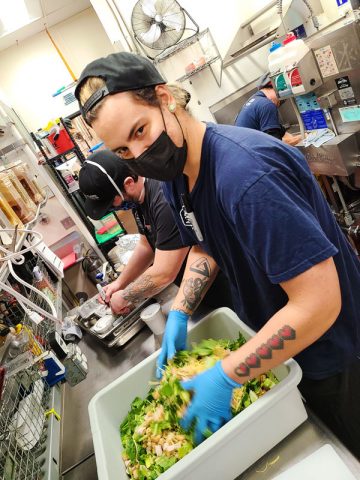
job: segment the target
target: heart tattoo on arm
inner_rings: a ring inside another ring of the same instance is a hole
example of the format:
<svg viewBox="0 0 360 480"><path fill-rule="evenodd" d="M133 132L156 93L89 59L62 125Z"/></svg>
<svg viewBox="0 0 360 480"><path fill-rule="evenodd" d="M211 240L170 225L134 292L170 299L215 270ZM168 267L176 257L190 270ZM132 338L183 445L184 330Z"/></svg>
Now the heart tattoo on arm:
<svg viewBox="0 0 360 480"><path fill-rule="evenodd" d="M284 349L284 345L286 341L294 340L296 337L296 332L293 328L288 325L285 325L265 343L256 349L255 353L251 353L248 357L235 368L234 373L239 377L246 377L250 376L251 369L256 369L261 367L261 360L268 360L272 358L273 352L275 350L280 350Z"/></svg>

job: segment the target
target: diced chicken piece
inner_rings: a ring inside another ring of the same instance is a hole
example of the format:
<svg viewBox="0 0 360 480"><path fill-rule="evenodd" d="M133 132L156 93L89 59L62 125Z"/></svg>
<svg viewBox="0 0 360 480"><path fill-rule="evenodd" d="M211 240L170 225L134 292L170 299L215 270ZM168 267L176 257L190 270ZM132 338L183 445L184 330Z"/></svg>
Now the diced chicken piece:
<svg viewBox="0 0 360 480"><path fill-rule="evenodd" d="M163 452L162 447L160 445L156 445L155 448L155 452L157 456L161 456Z"/></svg>

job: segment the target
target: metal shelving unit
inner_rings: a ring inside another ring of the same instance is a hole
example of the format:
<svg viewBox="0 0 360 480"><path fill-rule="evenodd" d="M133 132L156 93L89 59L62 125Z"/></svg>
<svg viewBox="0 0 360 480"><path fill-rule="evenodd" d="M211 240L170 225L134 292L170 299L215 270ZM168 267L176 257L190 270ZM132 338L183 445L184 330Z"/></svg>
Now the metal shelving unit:
<svg viewBox="0 0 360 480"><path fill-rule="evenodd" d="M222 60L221 56L209 29L204 30L188 38L171 48L167 49L164 53L155 58L155 64L158 65L165 77L170 77L173 73L173 67L170 75L166 75L166 69L165 64L161 66L162 64L176 55L177 57L177 63L181 63L181 57L183 57L184 61L189 61L190 57L186 53L187 49L194 52L198 51L198 55L200 54L204 55L205 62L198 66L184 75L174 74L176 82L184 82L205 69L210 68L212 75L219 86L221 85L222 77ZM173 78L168 78L169 81L173 81ZM217 68L214 67L216 63Z"/></svg>
<svg viewBox="0 0 360 480"><path fill-rule="evenodd" d="M11 361L7 360L5 365L6 371L5 380L0 403L0 480L58 480L60 475L60 452L62 397L62 388L59 384L52 387L44 380L45 366L42 360L43 352L49 350L49 333L60 328L62 311L61 290L61 279L57 278L52 286L56 297L56 317L60 320L57 322L45 317L38 325L32 321L21 303L14 299L7 304L8 318L21 321L27 340L22 349ZM28 301L50 314L51 309L47 301L34 291L27 295ZM0 277L2 282L9 284L13 282L8 261L6 259L0 270ZM27 233L23 232L19 234L14 251L20 253L27 239ZM32 257L27 260L29 271L36 265L44 269L43 259ZM41 207L46 203L45 199L38 207L37 214L31 222L25 226L29 230L36 223Z"/></svg>
<svg viewBox="0 0 360 480"><path fill-rule="evenodd" d="M112 264L108 256L108 252L114 245L119 236L126 234L126 231L117 215L113 215L114 219L118 222L120 229L120 234L102 243L97 240L94 226L87 216L85 209L85 197L79 189L78 186L72 190L67 183L65 179L57 168L60 165L69 161L68 157L72 155L77 158L78 162L82 165L86 158L76 140L61 117L60 122L60 127L66 134L72 143L72 147L60 153L52 155L47 151L43 142L38 133L31 133L31 137L39 148L49 170L59 186L64 196L73 207L79 216L96 243L97 246L110 264ZM79 111L78 114L72 115L70 119L73 119L81 113Z"/></svg>

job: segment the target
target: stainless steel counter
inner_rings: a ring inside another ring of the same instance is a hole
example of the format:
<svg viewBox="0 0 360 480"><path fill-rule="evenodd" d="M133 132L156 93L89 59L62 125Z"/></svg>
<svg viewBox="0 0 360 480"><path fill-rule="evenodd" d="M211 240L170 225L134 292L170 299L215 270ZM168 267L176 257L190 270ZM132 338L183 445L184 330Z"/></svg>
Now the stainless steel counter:
<svg viewBox="0 0 360 480"><path fill-rule="evenodd" d="M88 413L88 403L95 393L141 361L155 350L154 337L146 326L142 331L122 348L116 350L104 348L95 338L88 335L79 343L82 350L88 358L89 374L83 382L72 388L66 385L65 390L63 421L62 456L62 464L63 480L97 480L96 467ZM326 443L331 444L352 472L356 478L360 478L360 464L327 429L320 421L309 412L309 419L240 476L237 480L267 480L284 471L319 448ZM170 306L178 287L172 286L161 295L164 313ZM197 314L198 319L206 313L204 309Z"/></svg>

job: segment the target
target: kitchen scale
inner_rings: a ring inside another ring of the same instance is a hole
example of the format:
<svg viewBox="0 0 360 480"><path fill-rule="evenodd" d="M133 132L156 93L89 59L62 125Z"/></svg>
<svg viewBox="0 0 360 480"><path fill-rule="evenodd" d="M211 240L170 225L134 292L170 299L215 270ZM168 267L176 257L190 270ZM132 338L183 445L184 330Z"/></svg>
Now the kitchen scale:
<svg viewBox="0 0 360 480"><path fill-rule="evenodd" d="M106 313L108 307L99 303L96 295L80 306L78 310L78 316L75 321L81 328L99 340L103 344L109 348L120 347L126 343L138 333L141 329L145 327L145 323L141 320L140 315L142 310L153 303L156 303L156 300L152 298L146 299L136 304L135 307L129 314L116 316L110 327L105 332L99 333L94 331L93 327Z"/></svg>

